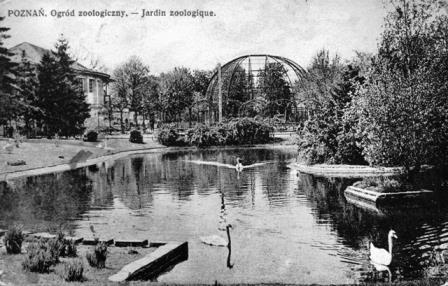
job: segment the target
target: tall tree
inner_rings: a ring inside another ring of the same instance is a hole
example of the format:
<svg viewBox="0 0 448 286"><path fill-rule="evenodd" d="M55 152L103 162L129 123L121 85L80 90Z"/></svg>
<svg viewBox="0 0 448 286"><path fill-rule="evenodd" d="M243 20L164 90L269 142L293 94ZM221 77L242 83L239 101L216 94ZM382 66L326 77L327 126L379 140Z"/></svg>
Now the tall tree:
<svg viewBox="0 0 448 286"><path fill-rule="evenodd" d="M196 114L197 121L199 120L201 112L206 112L210 109L212 104L212 100L206 97L207 89L212 75L212 71L206 70L194 70L192 74L193 76L193 91L194 89L193 103Z"/></svg>
<svg viewBox="0 0 448 286"><path fill-rule="evenodd" d="M331 58L328 50L322 49L313 57L311 65L307 68L308 76L298 89L299 89L299 101L303 102L307 107L308 109L317 111L329 100L331 100L331 90L337 86L341 81L344 67L338 54Z"/></svg>
<svg viewBox="0 0 448 286"><path fill-rule="evenodd" d="M0 17L0 124L5 124L7 121L12 119L17 112L19 104L17 100L14 96L14 90L16 89L15 74L15 70L16 64L10 60L10 56L12 55L4 45L4 40L10 37L7 33L9 30L9 28L5 27L1 24L5 17Z"/></svg>
<svg viewBox="0 0 448 286"><path fill-rule="evenodd" d="M250 99L249 86L248 76L245 69L238 65L235 68L232 76L228 76L224 77L223 83L223 87L226 89L225 93L227 96L224 100L224 113L226 117L238 117L240 109L243 104Z"/></svg>
<svg viewBox="0 0 448 286"><path fill-rule="evenodd" d="M149 76L146 83L143 96L142 103L142 113L144 120L145 118L149 119L149 123L152 130L153 129L157 112L160 110L160 102L159 104L160 90L159 79L154 76Z"/></svg>
<svg viewBox="0 0 448 286"><path fill-rule="evenodd" d="M20 114L24 121L25 125L25 131L27 136L31 136L31 133L34 128L36 123L35 119L40 117L40 109L36 106L38 106L38 99L36 94L38 86L38 82L35 68L23 55L21 61L17 69L17 85L18 87L17 96L20 101L21 105L21 114Z"/></svg>
<svg viewBox="0 0 448 286"><path fill-rule="evenodd" d="M134 124L138 127L138 115L141 114L143 106L143 98L147 84L150 70L148 66L143 63L140 58L133 56L124 63L114 70L114 75L119 76L120 86L121 92L125 92L127 100L128 107L134 114ZM120 97L124 96L124 94L121 94Z"/></svg>
<svg viewBox="0 0 448 286"><path fill-rule="evenodd" d="M113 92L111 98L111 104L113 109L117 110L120 114L120 122L121 132L123 133L125 132L124 119L123 117L125 109L129 107L128 89L127 78L124 70L122 66L114 69L113 75L114 81L112 85L112 90Z"/></svg>
<svg viewBox="0 0 448 286"><path fill-rule="evenodd" d="M263 96L267 103L265 114L271 117L277 115L286 115L291 114L290 110L292 109L293 96L290 89L290 85L285 77L287 77L285 69L282 64L278 63L267 63L264 70L260 72L259 81L259 87L261 91Z"/></svg>
<svg viewBox="0 0 448 286"><path fill-rule="evenodd" d="M72 66L74 62L71 58L68 53L69 46L67 40L61 37L55 45L56 51L44 55L38 67L38 72L39 86L37 94L39 104L38 106L42 111L41 123L42 123L48 136L53 136L56 132L64 136L72 136L81 133L83 130L84 121L90 116L89 109L85 94L81 90L79 82Z"/></svg>
<svg viewBox="0 0 448 286"><path fill-rule="evenodd" d="M363 138L364 155L370 164L392 166L400 165L408 167L424 164L446 164L448 150L448 75L446 71L448 67L448 18L446 10L446 2L426 0L415 0L413 1L393 1L393 10L387 15L377 57L367 86L359 91L356 108L360 110L359 131L366 135Z"/></svg>
<svg viewBox="0 0 448 286"><path fill-rule="evenodd" d="M191 124L191 113L194 96L194 90L193 77L189 69L176 67L171 71L167 73L162 73L160 76L161 99L162 109L165 115L165 119L171 122L181 120L181 116L185 109L189 109L189 120Z"/></svg>

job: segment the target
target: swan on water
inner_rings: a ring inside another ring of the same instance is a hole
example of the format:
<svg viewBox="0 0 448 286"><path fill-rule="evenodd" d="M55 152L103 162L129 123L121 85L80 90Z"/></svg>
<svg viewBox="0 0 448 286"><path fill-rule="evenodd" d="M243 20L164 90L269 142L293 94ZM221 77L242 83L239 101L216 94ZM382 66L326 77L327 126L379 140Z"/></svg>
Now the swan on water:
<svg viewBox="0 0 448 286"><path fill-rule="evenodd" d="M213 246L220 246L225 247L231 244L230 236L230 232L229 229L233 227L229 224L226 227L227 236L227 240L220 236L216 235L208 236L204 237L200 237L200 240L205 244Z"/></svg>
<svg viewBox="0 0 448 286"><path fill-rule="evenodd" d="M237 162L235 168L238 172L239 172L243 170L243 166L241 162L239 161L242 160L238 157L237 156L236 161Z"/></svg>
<svg viewBox="0 0 448 286"><path fill-rule="evenodd" d="M249 165L244 166L240 161L242 159L238 158L237 157L237 161L236 165L227 164L219 162L209 161L189 160L186 161L188 162L203 165L211 165L219 167L223 167L237 170L237 172L241 172L244 169L252 168L270 163L271 162L266 162L256 163Z"/></svg>
<svg viewBox="0 0 448 286"><path fill-rule="evenodd" d="M375 247L371 241L370 246L370 259L376 264L384 265L386 266L390 265L390 264L392 260L392 256L393 238L397 239L398 238L395 231L394 230L390 230L388 234L388 250Z"/></svg>

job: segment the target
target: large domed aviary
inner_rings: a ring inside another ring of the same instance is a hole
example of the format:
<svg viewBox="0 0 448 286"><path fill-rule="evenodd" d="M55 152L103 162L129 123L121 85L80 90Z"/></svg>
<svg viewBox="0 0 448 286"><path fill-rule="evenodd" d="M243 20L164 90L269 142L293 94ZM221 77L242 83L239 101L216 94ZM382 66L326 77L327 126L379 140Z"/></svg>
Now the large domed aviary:
<svg viewBox="0 0 448 286"><path fill-rule="evenodd" d="M297 102L295 99L295 89L302 81L306 75L306 71L300 66L292 60L278 56L262 54L247 55L236 58L221 66L222 118L227 118L243 116L254 116L259 115L267 117L272 117L279 116L287 120L292 120L297 117ZM208 110L210 121L218 121L219 115L219 74L217 69L211 79L207 90Z"/></svg>

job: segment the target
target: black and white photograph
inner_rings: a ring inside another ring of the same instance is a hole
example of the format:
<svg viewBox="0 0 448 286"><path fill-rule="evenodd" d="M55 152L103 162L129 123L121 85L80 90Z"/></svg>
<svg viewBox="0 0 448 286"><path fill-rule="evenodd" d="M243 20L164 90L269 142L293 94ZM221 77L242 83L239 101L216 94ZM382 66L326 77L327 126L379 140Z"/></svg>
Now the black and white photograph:
<svg viewBox="0 0 448 286"><path fill-rule="evenodd" d="M31 285L297 285L448 286L448 0L12 0L0 0L0 286Z"/></svg>

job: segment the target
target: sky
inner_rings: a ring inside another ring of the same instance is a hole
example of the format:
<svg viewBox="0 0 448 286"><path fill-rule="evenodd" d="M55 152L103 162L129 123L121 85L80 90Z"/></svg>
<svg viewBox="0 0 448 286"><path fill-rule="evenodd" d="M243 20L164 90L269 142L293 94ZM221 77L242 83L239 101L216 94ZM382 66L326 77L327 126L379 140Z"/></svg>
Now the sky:
<svg viewBox="0 0 448 286"><path fill-rule="evenodd" d="M337 53L344 59L351 59L356 51L375 52L382 29L383 20L386 10L382 0L207 0L66 0L59 1L40 0L0 0L0 15L5 17L2 25L11 28L9 32L11 37L5 41L7 48L26 41L45 48L52 48L61 33L69 41L72 53L80 59L81 63L88 64L89 58L98 58L110 71L133 55L139 56L149 67L152 73L156 74L168 71L179 65L193 69L214 69L218 63L224 64L236 57L248 54L269 54L286 57L305 67L310 63L313 56L322 48L328 49L333 55ZM106 11L124 10L128 17L79 17L79 11ZM169 11L183 11L183 9L213 11L215 16L205 17L169 16ZM43 8L48 17L26 17L14 16L13 10L37 10ZM163 17L148 16L142 18L142 8L148 11L159 9L167 12L167 16ZM75 11L75 16L60 18L51 16L51 10L60 11Z"/></svg>

